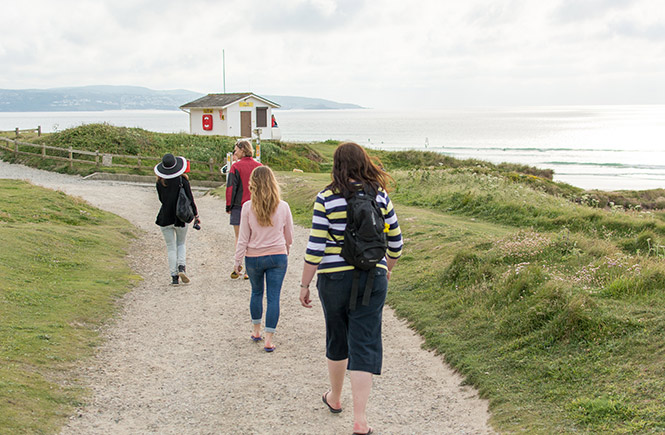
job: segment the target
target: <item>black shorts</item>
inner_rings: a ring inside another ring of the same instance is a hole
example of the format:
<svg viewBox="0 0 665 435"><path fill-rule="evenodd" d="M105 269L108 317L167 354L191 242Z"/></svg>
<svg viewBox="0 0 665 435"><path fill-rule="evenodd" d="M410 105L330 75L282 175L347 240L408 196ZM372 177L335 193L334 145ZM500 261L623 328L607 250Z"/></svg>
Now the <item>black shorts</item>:
<svg viewBox="0 0 665 435"><path fill-rule="evenodd" d="M237 226L241 225L240 224L242 207L232 207L230 211L230 225Z"/></svg>
<svg viewBox="0 0 665 435"><path fill-rule="evenodd" d="M331 360L336 361L348 359L348 370L369 372L378 375L382 372L382 343L381 334L382 314L387 292L387 271L382 268L377 268L370 271L359 271L358 298L355 310L349 311L349 303L354 273L354 270L339 272L318 274L317 286L325 318L326 330L326 357ZM365 289L368 273L375 273L373 286L369 306L362 305L362 299Z"/></svg>

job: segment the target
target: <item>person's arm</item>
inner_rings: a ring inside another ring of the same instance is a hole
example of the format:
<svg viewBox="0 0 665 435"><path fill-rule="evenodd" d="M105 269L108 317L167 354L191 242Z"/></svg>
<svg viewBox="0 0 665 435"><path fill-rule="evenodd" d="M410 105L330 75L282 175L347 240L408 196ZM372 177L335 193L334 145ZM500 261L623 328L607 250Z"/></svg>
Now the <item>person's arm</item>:
<svg viewBox="0 0 665 435"><path fill-rule="evenodd" d="M239 230L238 241L236 246L234 268L237 273L240 273L242 263L247 249L247 245L251 235L251 229L249 223L249 213L251 210L251 201L249 201L242 206L241 215Z"/></svg>
<svg viewBox="0 0 665 435"><path fill-rule="evenodd" d="M316 272L318 266L310 263L305 263L303 269L300 286L300 294L299 299L303 307L310 308L312 307L311 302L310 285L313 278Z"/></svg>
<svg viewBox="0 0 665 435"><path fill-rule="evenodd" d="M398 258L392 258L388 256L386 258L388 270L387 275L388 280L389 280L391 276L392 270L397 262L398 260Z"/></svg>
<svg viewBox="0 0 665 435"><path fill-rule="evenodd" d="M284 229L284 236L286 244L287 256L290 252L290 248L293 242L293 221L291 212L288 203L284 202L286 210L286 221Z"/></svg>
<svg viewBox="0 0 665 435"><path fill-rule="evenodd" d="M402 253L403 245L403 241L398 221L391 201L387 194L385 197L386 203L384 211L385 221L389 225L389 229L387 234L388 246L386 257L388 272L387 277L390 279L392 271Z"/></svg>
<svg viewBox="0 0 665 435"><path fill-rule="evenodd" d="M312 222L305 258L300 286L300 301L303 306L308 308L312 307L309 287L319 265L325 254L325 250L329 226L330 225L325 206L325 201L323 193L319 193L315 201L314 206Z"/></svg>
<svg viewBox="0 0 665 435"><path fill-rule="evenodd" d="M163 200L164 189L160 182L158 181L156 184L156 188L158 195L159 202L163 204L164 201Z"/></svg>
<svg viewBox="0 0 665 435"><path fill-rule="evenodd" d="M226 212L229 214L233 203L234 192L237 188L237 183L239 180L239 174L237 173L237 169L233 164L227 173L226 194Z"/></svg>

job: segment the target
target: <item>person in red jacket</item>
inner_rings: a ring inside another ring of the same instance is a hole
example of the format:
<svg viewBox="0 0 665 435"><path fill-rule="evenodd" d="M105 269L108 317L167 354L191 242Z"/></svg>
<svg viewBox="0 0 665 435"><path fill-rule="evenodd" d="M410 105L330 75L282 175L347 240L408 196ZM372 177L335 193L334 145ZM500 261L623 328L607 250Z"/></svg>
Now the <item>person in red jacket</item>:
<svg viewBox="0 0 665 435"><path fill-rule="evenodd" d="M233 155L236 160L231 166L227 174L226 201L226 211L230 216L230 224L234 227L235 237L235 245L237 245L238 240L240 220L242 205L251 198L249 187L249 179L253 170L262 164L253 159L254 150L250 142L246 140L241 140L236 143ZM238 275L234 269L231 275L232 279L238 278ZM248 279L247 274L244 279Z"/></svg>

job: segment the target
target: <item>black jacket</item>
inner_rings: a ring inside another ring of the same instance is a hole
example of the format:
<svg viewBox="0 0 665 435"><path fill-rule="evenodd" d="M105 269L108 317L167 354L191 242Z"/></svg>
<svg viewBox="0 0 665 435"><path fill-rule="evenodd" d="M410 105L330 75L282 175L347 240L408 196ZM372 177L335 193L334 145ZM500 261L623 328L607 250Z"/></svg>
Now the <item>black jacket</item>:
<svg viewBox="0 0 665 435"><path fill-rule="evenodd" d="M181 181L186 194L191 201L193 211L195 215L199 215L196 207L189 182L185 177L180 176L172 179L168 179L164 180L166 186L162 185L161 180L156 182L156 187L159 199L162 204L156 219L156 224L160 226L167 226L173 224L178 227L184 227L185 223L176 217L176 205Z"/></svg>

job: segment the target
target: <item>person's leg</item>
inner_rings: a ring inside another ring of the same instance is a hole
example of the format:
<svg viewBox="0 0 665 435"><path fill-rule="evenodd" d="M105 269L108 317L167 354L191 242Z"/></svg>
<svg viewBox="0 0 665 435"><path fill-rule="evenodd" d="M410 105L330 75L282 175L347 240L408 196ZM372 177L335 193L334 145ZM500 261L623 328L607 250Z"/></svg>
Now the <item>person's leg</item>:
<svg viewBox="0 0 665 435"><path fill-rule="evenodd" d="M250 314L255 337L259 337L263 308L264 280L264 269L261 265L260 257L245 257L245 264L246 270L249 276L251 286L250 307Z"/></svg>
<svg viewBox="0 0 665 435"><path fill-rule="evenodd" d="M189 283L189 279L186 274L186 237L188 228L186 225L183 227L175 227L176 242L177 248L177 272L183 283Z"/></svg>
<svg viewBox="0 0 665 435"><path fill-rule="evenodd" d="M279 320L280 308L280 298L282 285L287 269L288 260L285 254L280 255L273 255L262 257L266 261L265 278L267 303L266 312L266 318L265 325L266 337L265 348L272 348L272 339Z"/></svg>
<svg viewBox="0 0 665 435"><path fill-rule="evenodd" d="M169 269L171 277L178 275L177 268L177 248L175 231L173 225L166 226L160 227L166 244Z"/></svg>
<svg viewBox="0 0 665 435"><path fill-rule="evenodd" d="M174 227L175 231L176 238L177 252L177 266L186 266L186 238L188 227L184 226L185 227Z"/></svg>
<svg viewBox="0 0 665 435"><path fill-rule="evenodd" d="M230 211L230 225L233 227L235 239L234 244L234 252L237 245L239 236L239 228L241 216L241 207L233 207ZM236 279L242 275L236 273L235 268L230 275L232 279ZM247 275L244 276L247 277Z"/></svg>
<svg viewBox="0 0 665 435"><path fill-rule="evenodd" d="M372 373L360 371L349 371L349 375L351 383L353 402L353 412L354 422L353 431L359 433L367 433L369 430L366 414L366 407L372 387Z"/></svg>
<svg viewBox="0 0 665 435"><path fill-rule="evenodd" d="M325 396L327 403L332 407L336 409L341 409L341 397L344 379L347 367L348 359L336 361L327 358L327 365L331 389L329 393Z"/></svg>
<svg viewBox="0 0 665 435"><path fill-rule="evenodd" d="M261 326L261 322L260 320L256 321L252 320L252 337L259 340L255 340L258 341L261 339L261 331L260 333Z"/></svg>
<svg viewBox="0 0 665 435"><path fill-rule="evenodd" d="M354 432L365 433L369 430L366 413L366 408L372 386L372 375L381 373L383 352L381 336L382 316L387 290L387 279L385 269L377 269L366 272L361 272L358 284L360 294L356 310L349 312L349 364L348 368L351 381L354 409ZM368 305L362 305L362 294L364 294L367 278L370 273L374 275L373 287L369 290L371 295Z"/></svg>
<svg viewBox="0 0 665 435"><path fill-rule="evenodd" d="M233 227L235 236L235 245L237 245L238 238L239 234L239 228L241 217L241 213L242 207L236 207L231 207L230 214L230 223Z"/></svg>
<svg viewBox="0 0 665 435"><path fill-rule="evenodd" d="M327 404L336 409L341 409L341 397L345 373L347 368L348 360L348 309L353 271L322 273L318 275L317 285L319 296L324 314L326 329L326 356L331 390L325 397Z"/></svg>

